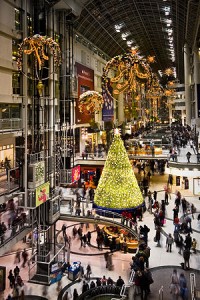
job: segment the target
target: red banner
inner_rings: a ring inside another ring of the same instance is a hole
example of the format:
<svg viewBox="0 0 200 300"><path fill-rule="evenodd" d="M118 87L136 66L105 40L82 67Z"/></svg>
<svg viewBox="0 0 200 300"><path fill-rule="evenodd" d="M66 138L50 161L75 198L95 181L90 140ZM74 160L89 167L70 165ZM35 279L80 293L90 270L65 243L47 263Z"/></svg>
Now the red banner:
<svg viewBox="0 0 200 300"><path fill-rule="evenodd" d="M80 172L81 168L80 170L80 165L77 166L73 168L72 169L72 183L77 182L80 178Z"/></svg>
<svg viewBox="0 0 200 300"><path fill-rule="evenodd" d="M83 65L76 62L75 65L76 71L77 69L78 85L78 97L83 93L89 90L94 90L94 70L91 69ZM92 116L91 115L83 114L80 112L79 107L79 101L77 98L76 109L76 124L78 124L89 123L91 119Z"/></svg>

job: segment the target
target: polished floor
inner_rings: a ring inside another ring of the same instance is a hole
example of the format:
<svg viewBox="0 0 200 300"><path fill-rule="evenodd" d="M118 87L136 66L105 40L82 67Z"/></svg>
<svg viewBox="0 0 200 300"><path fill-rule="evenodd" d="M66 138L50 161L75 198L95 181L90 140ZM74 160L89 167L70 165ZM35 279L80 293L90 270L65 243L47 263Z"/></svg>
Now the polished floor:
<svg viewBox="0 0 200 300"><path fill-rule="evenodd" d="M91 277L101 277L105 274L106 278L111 277L115 282L120 274L126 283L128 283L130 272L130 264L133 254L129 253L117 252L113 253L113 259L114 269L110 271L106 267L104 256L106 249L102 250L98 250L96 247L96 233L92 231L92 246L81 247L80 242L77 236L74 240L72 237L70 258L70 262L81 261L81 264L86 268L87 264L90 263L92 269L92 273ZM172 253L166 253L166 239L165 235L161 235L161 247L157 247L153 239L155 234L153 215L146 211L141 222L138 223L138 226L145 224L150 228L148 243L151 250L150 264L149 267L154 269L161 266L159 274L155 273L155 278L159 278L159 284L154 288L152 287L152 293L148 299L159 299L158 286L164 286L164 299L171 299L167 291L170 284L170 276L168 276L165 267L171 266L176 267L180 267L180 263L183 262L183 257L178 253L178 249L174 244L172 248ZM173 184L171 198L167 207L166 223L163 228L166 234L173 233L174 229L173 220L172 222L173 215L172 211L174 207L175 192L179 189L183 197L186 197L187 201L194 204L197 210L197 211L192 222L193 231L192 236L198 240L197 249L200 250L200 241L199 237L200 229L200 224L197 219L197 215L200 211L200 201L198 196L194 196L189 190L182 189L182 186L178 187ZM42 295L44 286L28 283L28 267L22 268L19 263L21 277L25 283L23 287L26 295ZM158 200L161 201L164 197L164 187L167 182L168 174L162 175L156 174L151 178L150 189L151 191L158 190ZM6 266L8 276L9 270L15 267L14 261L15 255L15 251L20 248L20 249L27 248L26 244L20 242L11 250L12 252L0 258L0 266ZM197 254L191 254L190 263L190 268L200 270L200 254L197 250ZM47 288L47 299L52 300L57 299L58 292L56 283ZM80 295L82 287L82 282L76 283L67 290L69 299L72 299L73 291L76 287ZM0 295L0 299L6 299L7 295L12 292L7 279L6 290ZM62 289L71 282L65 275L61 281ZM67 234L72 236L72 223L67 221L66 220L67 230ZM181 150L181 155L178 159L186 162L185 154L188 149L186 148ZM61 229L63 221L59 221L57 224L57 229ZM94 231L94 225L89 223L89 230ZM193 153L191 161L196 161L196 157ZM84 227L84 232L87 232L88 228ZM79 224L75 223L78 229ZM164 271L165 276L161 276ZM198 286L200 280L196 282ZM170 171L167 169L166 173ZM181 217L181 210L179 215Z"/></svg>

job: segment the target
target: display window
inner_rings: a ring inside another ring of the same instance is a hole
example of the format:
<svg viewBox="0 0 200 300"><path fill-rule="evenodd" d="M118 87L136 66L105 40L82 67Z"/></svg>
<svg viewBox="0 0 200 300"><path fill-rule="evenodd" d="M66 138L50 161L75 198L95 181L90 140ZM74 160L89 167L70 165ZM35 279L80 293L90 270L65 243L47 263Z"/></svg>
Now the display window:
<svg viewBox="0 0 200 300"><path fill-rule="evenodd" d="M14 166L13 165L14 159L14 145L12 144L8 144L10 145L4 145L0 147L0 169L5 169L5 162L9 162L10 167Z"/></svg>

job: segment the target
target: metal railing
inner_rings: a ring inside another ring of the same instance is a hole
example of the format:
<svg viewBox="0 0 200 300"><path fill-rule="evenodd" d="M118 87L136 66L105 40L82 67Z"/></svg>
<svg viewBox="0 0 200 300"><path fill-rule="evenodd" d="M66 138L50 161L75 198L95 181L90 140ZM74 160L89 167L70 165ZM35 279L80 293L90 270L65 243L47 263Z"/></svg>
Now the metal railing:
<svg viewBox="0 0 200 300"><path fill-rule="evenodd" d="M98 296L109 294L109 296L112 296L112 294L114 299L114 297L116 298L119 294L119 298L116 299L120 299L120 290L121 288L114 285L105 285L107 286L102 286L96 287L92 289L90 289L86 292L79 296L78 300L91 300L94 296L94 300L98 294Z"/></svg>
<svg viewBox="0 0 200 300"><path fill-rule="evenodd" d="M11 130L22 130L22 119L18 118L13 118L11 119L0 119L0 131Z"/></svg>
<svg viewBox="0 0 200 300"><path fill-rule="evenodd" d="M43 161L45 159L45 155L44 151L43 151L36 153L32 154L28 154L28 161L30 164L34 164L38 162Z"/></svg>
<svg viewBox="0 0 200 300"><path fill-rule="evenodd" d="M52 279L51 270L51 266L52 264L61 262L64 263L65 261L65 246L61 246L63 247L59 248L57 253L50 259L49 251L47 254L43 255L37 253L37 251L34 252L29 260L28 264L29 266L29 281L32 282L41 282L45 283L50 284Z"/></svg>
<svg viewBox="0 0 200 300"><path fill-rule="evenodd" d="M134 283L135 271L133 270L132 269L129 280L129 284L133 284Z"/></svg>
<svg viewBox="0 0 200 300"><path fill-rule="evenodd" d="M190 279L191 293L191 299L194 300L195 300L195 291L196 285L195 274L194 273L190 273Z"/></svg>
<svg viewBox="0 0 200 300"><path fill-rule="evenodd" d="M65 215L68 216L76 216L79 218L80 218L80 223L82 218L88 218L88 220L89 220L93 219L94 223L98 224L100 222L108 222L124 228L129 232L130 232L132 236L138 240L139 240L139 236L138 235L133 228L131 228L123 223L123 220L122 215L111 211L100 209L94 208L96 209L92 209L92 213L89 215L87 215L79 216L75 213L69 210L69 212L67 213L63 213L63 211L60 215L60 216L62 220ZM62 206L62 201L65 201L66 203L66 200L61 200L61 208Z"/></svg>
<svg viewBox="0 0 200 300"><path fill-rule="evenodd" d="M31 226L30 224L25 221L27 220L21 220L23 221L19 221L16 225L12 226L8 229L2 234L0 236L0 247L2 247L10 241L15 237L21 232L28 228L32 227Z"/></svg>
<svg viewBox="0 0 200 300"><path fill-rule="evenodd" d="M71 184L72 182L72 170L70 169L61 169L60 172L60 184Z"/></svg>
<svg viewBox="0 0 200 300"><path fill-rule="evenodd" d="M19 167L15 167L15 168L8 169L1 173L0 190L0 195L7 193L10 193L17 189L19 189L20 185L20 179L19 175L20 170Z"/></svg>

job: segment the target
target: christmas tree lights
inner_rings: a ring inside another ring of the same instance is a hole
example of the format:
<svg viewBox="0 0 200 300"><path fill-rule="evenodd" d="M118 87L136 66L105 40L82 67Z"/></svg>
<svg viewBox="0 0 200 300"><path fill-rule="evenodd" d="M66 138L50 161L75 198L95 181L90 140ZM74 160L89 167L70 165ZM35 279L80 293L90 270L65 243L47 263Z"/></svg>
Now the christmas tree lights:
<svg viewBox="0 0 200 300"><path fill-rule="evenodd" d="M141 205L144 201L142 194L139 187L132 167L122 140L119 134L115 134L114 137L113 142L109 150L106 162L97 188L95 194L94 200L95 206L98 206L106 208L119 209L121 210L134 208Z"/></svg>

